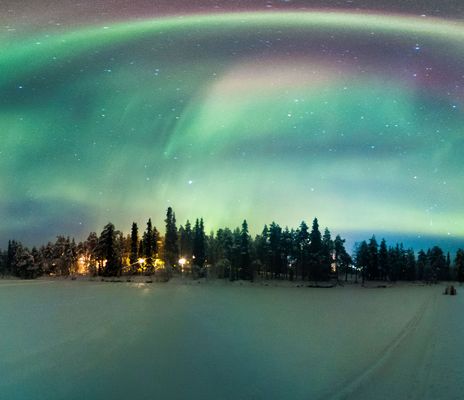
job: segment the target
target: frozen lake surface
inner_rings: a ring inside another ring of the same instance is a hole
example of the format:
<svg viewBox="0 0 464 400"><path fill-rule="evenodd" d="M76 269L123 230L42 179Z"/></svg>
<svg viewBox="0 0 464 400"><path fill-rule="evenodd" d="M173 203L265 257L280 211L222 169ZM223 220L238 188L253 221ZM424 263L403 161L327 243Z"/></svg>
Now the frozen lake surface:
<svg viewBox="0 0 464 400"><path fill-rule="evenodd" d="M364 289L356 287L342 287L331 289L290 288L221 284L142 284L65 281L0 281L0 399L18 399L164 399L413 399L462 399L464 394L462 337L464 333L463 294L458 287L458 296L442 296L443 287L402 286L385 289Z"/></svg>

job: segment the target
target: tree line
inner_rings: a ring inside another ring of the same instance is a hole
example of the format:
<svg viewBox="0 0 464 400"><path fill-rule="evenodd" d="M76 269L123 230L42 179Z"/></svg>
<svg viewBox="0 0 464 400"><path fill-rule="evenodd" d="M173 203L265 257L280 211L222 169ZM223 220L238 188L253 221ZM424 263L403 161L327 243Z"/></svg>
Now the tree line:
<svg viewBox="0 0 464 400"><path fill-rule="evenodd" d="M174 274L190 275L195 278L207 276L230 280L279 279L311 281L348 280L348 276L363 280L421 280L432 281L454 279L464 281L464 250L458 249L453 266L448 252L447 256L437 245L416 255L412 249L404 249L402 243L389 247L383 238L379 245L375 236L356 245L352 256L345 250L345 240L338 235L333 239L329 229L320 230L318 219L314 218L311 227L304 221L295 229L283 228L274 222L264 226L262 232L253 238L249 233L247 220L233 230L226 226L206 235L203 218L197 218L193 224L188 220L178 227L174 211L169 207L166 214L163 237L149 218L142 233L135 221L128 236L117 229L109 222L98 236L95 232L90 233L87 239L78 243L73 238L58 236L55 242L31 250L14 240L9 241L7 250L0 252L0 274L26 278L34 278L45 274L63 276L78 274L108 277L136 274L154 275L167 280Z"/></svg>
<svg viewBox="0 0 464 400"><path fill-rule="evenodd" d="M362 280L388 280L392 281L403 280L412 281L416 280L423 281L432 282L452 280L457 280L461 282L464 280L464 250L458 249L453 266L451 260L450 253L445 254L439 246L434 246L426 251L420 250L416 256L413 249L405 249L401 243L394 246L388 246L384 238L379 245L374 235L367 241L363 241L356 245L354 252L354 261L361 273Z"/></svg>

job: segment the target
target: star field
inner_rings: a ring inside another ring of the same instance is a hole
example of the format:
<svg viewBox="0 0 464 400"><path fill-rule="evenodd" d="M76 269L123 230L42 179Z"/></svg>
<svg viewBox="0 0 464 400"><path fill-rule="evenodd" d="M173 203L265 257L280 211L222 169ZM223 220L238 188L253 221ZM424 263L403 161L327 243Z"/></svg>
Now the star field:
<svg viewBox="0 0 464 400"><path fill-rule="evenodd" d="M1 212L0 245L12 237L39 245L61 233L82 237L92 230L98 231L109 220L127 232L133 219L142 223L150 215L160 227L166 206L173 206L180 222L202 215L211 230L224 225L236 226L246 217L254 233L272 220L292 226L317 216L322 224L352 240L365 233L405 238L428 238L459 241L464 237L463 197L464 113L464 24L455 20L410 14L396 15L377 12L316 11L231 12L208 7L195 15L187 7L183 16L128 17L100 14L95 22L72 24L50 28L23 29L12 23L4 32L0 58L0 168Z"/></svg>

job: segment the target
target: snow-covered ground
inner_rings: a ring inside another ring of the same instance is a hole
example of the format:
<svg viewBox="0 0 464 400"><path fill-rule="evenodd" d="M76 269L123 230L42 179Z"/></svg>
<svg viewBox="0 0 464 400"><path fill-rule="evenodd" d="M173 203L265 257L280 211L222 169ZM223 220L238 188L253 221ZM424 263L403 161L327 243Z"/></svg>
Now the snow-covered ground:
<svg viewBox="0 0 464 400"><path fill-rule="evenodd" d="M326 289L218 284L150 284L62 281L22 281L0 281L0 399L16 399L206 399L460 399L464 398L463 366L464 294L458 287L458 296L442 296L443 286L401 286L384 289L366 289L350 286Z"/></svg>

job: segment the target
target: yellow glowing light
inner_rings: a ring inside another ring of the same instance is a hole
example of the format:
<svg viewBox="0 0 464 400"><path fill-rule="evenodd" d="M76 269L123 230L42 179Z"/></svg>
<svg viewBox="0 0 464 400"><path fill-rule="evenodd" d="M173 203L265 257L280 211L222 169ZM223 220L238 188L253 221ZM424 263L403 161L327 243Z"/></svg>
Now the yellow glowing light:
<svg viewBox="0 0 464 400"><path fill-rule="evenodd" d="M183 258L180 258L178 262L182 267L186 264L187 260L186 259L182 257Z"/></svg>
<svg viewBox="0 0 464 400"><path fill-rule="evenodd" d="M138 261L139 264L144 264L146 260L143 258L139 258Z"/></svg>

